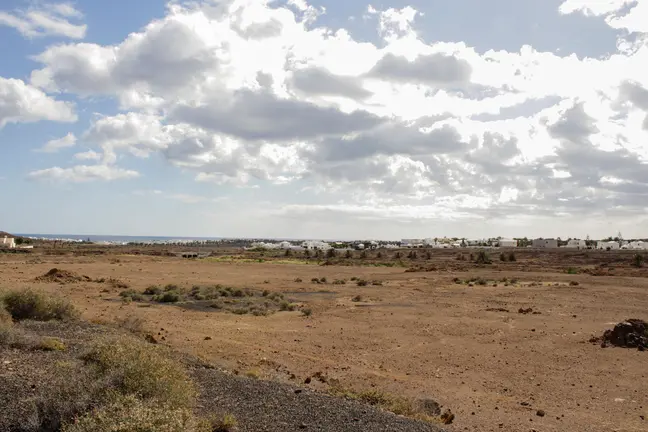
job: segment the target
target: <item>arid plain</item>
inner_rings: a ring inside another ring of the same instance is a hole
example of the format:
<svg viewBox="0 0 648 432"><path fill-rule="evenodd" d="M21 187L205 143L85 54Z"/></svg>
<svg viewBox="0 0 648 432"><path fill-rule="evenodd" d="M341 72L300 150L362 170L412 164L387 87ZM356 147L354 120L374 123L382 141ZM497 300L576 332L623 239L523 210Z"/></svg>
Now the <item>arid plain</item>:
<svg viewBox="0 0 648 432"><path fill-rule="evenodd" d="M495 431L643 431L648 429L647 352L614 347L604 348L588 340L628 318L648 319L648 269L632 267L632 252L517 250L515 262L500 261L499 251L490 251L491 265L470 262L471 251L417 251L417 258L409 259L405 250L398 259L394 251L368 252L365 258L312 259L229 250L213 251L215 256L191 260L134 248L91 248L0 255L0 288L37 288L67 297L82 310L84 319L105 324L137 320L156 341L197 356L224 369L321 390L373 390L414 400L432 398L457 416L448 430ZM167 287L182 294L178 301L163 303L144 293L153 286L163 293ZM54 268L70 273L73 279L36 280ZM254 314L255 307L246 299L248 311L229 307L249 297L264 305L263 313ZM228 290L215 306L197 292ZM242 297L232 293L246 291Z"/></svg>

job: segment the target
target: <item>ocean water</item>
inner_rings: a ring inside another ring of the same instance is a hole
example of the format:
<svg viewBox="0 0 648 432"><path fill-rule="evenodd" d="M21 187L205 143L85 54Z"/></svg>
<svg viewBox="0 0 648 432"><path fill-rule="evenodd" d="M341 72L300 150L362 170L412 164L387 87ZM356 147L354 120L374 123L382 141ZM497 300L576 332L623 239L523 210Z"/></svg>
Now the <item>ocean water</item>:
<svg viewBox="0 0 648 432"><path fill-rule="evenodd" d="M179 237L157 236L129 236L107 235L87 235L65 234L38 234L18 233L14 235L32 238L55 240L67 240L78 241L89 240L96 243L109 243L113 244L136 243L158 243L181 242L203 241L210 240L222 240L222 238L216 237Z"/></svg>

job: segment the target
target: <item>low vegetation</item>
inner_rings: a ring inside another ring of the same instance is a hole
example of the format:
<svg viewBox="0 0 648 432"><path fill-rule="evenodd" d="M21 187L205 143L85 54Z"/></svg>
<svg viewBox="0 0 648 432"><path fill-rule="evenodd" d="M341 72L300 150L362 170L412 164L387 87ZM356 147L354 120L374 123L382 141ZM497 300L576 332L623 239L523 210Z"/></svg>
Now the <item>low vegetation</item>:
<svg viewBox="0 0 648 432"><path fill-rule="evenodd" d="M283 294L267 290L259 291L247 288L237 288L218 285L211 285L205 286L195 285L189 290L174 284L168 284L163 287L156 285L149 286L141 293L131 289L120 292L120 297L126 302L151 302L186 305L190 304L201 305L207 308L225 311L239 315L267 316L278 311L294 311L300 308L298 304L291 303L285 300ZM312 279L313 283L323 284L328 282L326 277ZM333 284L343 284L346 282L336 280ZM134 334L141 330L133 330Z"/></svg>
<svg viewBox="0 0 648 432"><path fill-rule="evenodd" d="M159 405L154 403L143 401L132 395L119 397L114 401L98 409L92 411L78 418L73 422L67 424L62 428L62 432L122 432L139 431L146 432L150 431L179 432L211 432L215 430L207 419L197 418L190 409L179 407ZM226 431L231 429L220 429Z"/></svg>
<svg viewBox="0 0 648 432"><path fill-rule="evenodd" d="M61 320L65 321L78 319L79 313L68 301L61 298L48 296L40 292L29 289L25 290L10 291L2 296L2 301L6 310L14 320L19 321L29 319L39 321Z"/></svg>
<svg viewBox="0 0 648 432"><path fill-rule="evenodd" d="M501 253L500 254L500 261L505 262L516 262L516 258L515 253L511 251L508 254L503 252Z"/></svg>
<svg viewBox="0 0 648 432"><path fill-rule="evenodd" d="M641 254L638 254L638 253L634 255L632 259L632 264L633 266L638 268L643 267L643 265L645 261L645 257Z"/></svg>
<svg viewBox="0 0 648 432"><path fill-rule="evenodd" d="M356 400L369 405L375 406L395 414L433 423L439 423L450 424L454 421L454 416L449 410L437 416L432 416L419 410L415 406L410 400L373 389L360 391L359 392L339 387L334 387L330 389L330 393L338 397L343 397L347 399Z"/></svg>
<svg viewBox="0 0 648 432"><path fill-rule="evenodd" d="M479 250L475 258L475 263L478 264L491 264L492 262L489 255L488 254L485 250Z"/></svg>

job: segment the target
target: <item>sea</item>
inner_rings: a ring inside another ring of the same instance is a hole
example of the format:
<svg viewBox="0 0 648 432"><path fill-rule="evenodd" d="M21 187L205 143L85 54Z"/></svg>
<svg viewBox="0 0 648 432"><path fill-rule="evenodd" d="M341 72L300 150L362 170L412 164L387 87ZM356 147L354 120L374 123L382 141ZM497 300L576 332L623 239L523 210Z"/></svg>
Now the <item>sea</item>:
<svg viewBox="0 0 648 432"><path fill-rule="evenodd" d="M120 244L137 243L183 243L199 241L214 241L223 240L223 237L180 237L158 236L131 236L109 235L89 235L67 234L40 234L18 233L14 235L36 239L51 240L58 240L74 242L89 241L95 243Z"/></svg>

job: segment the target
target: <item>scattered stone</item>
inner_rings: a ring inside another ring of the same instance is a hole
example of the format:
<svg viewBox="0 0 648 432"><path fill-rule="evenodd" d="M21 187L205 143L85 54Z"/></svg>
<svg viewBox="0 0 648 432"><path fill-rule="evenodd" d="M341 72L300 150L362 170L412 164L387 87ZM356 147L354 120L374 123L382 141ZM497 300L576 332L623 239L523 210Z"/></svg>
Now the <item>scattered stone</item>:
<svg viewBox="0 0 648 432"><path fill-rule="evenodd" d="M429 416L435 417L441 415L441 407L436 401L432 399L427 398L425 399L420 399L416 401L415 406L417 410Z"/></svg>
<svg viewBox="0 0 648 432"><path fill-rule="evenodd" d="M311 382L311 377L307 377L304 381L305 384L310 384Z"/></svg>
<svg viewBox="0 0 648 432"><path fill-rule="evenodd" d="M440 419L442 423L447 425L452 424L455 418L455 416L451 411L450 409L446 409L441 416Z"/></svg>
<svg viewBox="0 0 648 432"><path fill-rule="evenodd" d="M523 402L521 402L520 405L523 406L530 406L530 403L525 401Z"/></svg>
<svg viewBox="0 0 648 432"><path fill-rule="evenodd" d="M209 341L207 340L212 340L212 338L208 336L207 335L204 339L204 340Z"/></svg>
<svg viewBox="0 0 648 432"><path fill-rule="evenodd" d="M602 337L593 337L588 341L591 343L600 343L601 347L613 346L627 348L636 348L642 351L648 348L648 323L639 319L628 319L618 324L611 330L606 330Z"/></svg>
<svg viewBox="0 0 648 432"><path fill-rule="evenodd" d="M154 336L150 334L148 334L145 336L145 340L150 343L155 344L159 343L158 342Z"/></svg>
<svg viewBox="0 0 648 432"><path fill-rule="evenodd" d="M536 413L536 415L540 417L544 417L546 414L544 410L538 410Z"/></svg>
<svg viewBox="0 0 648 432"><path fill-rule="evenodd" d="M295 389L294 392L295 394L299 394L302 393L303 390L301 389Z"/></svg>
<svg viewBox="0 0 648 432"><path fill-rule="evenodd" d="M326 375L319 371L314 374L313 375L312 377L318 380L323 383L325 383L328 381Z"/></svg>

